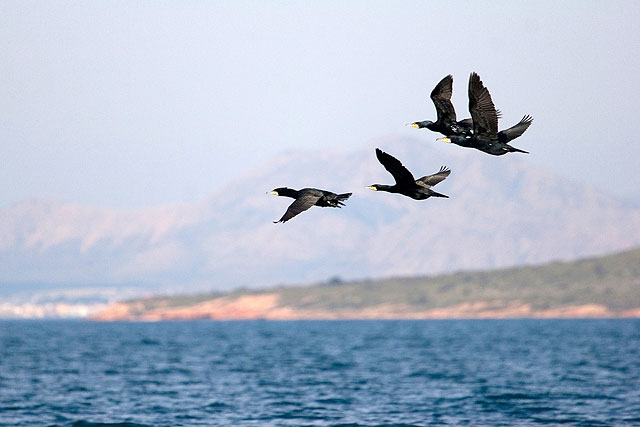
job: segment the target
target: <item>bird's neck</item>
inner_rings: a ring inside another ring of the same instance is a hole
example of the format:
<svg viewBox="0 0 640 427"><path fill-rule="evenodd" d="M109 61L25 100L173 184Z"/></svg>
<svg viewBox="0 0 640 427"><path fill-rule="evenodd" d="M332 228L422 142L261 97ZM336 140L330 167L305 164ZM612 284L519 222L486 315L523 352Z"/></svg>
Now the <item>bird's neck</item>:
<svg viewBox="0 0 640 427"><path fill-rule="evenodd" d="M285 188L283 189L278 191L278 195L281 196L289 197L294 198L294 199L298 197L300 191L289 188Z"/></svg>
<svg viewBox="0 0 640 427"><path fill-rule="evenodd" d="M420 123L420 127L422 128L426 128L433 131L437 131L438 126L432 121L424 121Z"/></svg>
<svg viewBox="0 0 640 427"><path fill-rule="evenodd" d="M449 137L451 140L451 142L457 145L465 147L473 147L473 140L471 137L467 137L459 135L454 135Z"/></svg>
<svg viewBox="0 0 640 427"><path fill-rule="evenodd" d="M385 185L381 184L377 184L379 185L376 185L377 191L396 192L397 192L395 186Z"/></svg>

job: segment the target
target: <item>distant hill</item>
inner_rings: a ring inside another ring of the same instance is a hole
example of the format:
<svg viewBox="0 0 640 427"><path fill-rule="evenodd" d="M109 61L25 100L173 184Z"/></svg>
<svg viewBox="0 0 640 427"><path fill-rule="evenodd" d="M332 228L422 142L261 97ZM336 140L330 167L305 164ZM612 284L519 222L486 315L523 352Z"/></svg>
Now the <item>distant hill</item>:
<svg viewBox="0 0 640 427"><path fill-rule="evenodd" d="M93 318L97 320L124 320L211 319L314 319L401 318L492 318L515 317L640 317L640 248L623 253L571 262L557 262L538 266L409 278L393 278L342 283L338 281L302 287L282 287L268 290L235 292L226 294L206 294L138 299L112 305Z"/></svg>
<svg viewBox="0 0 640 427"><path fill-rule="evenodd" d="M640 210L592 188L568 180L534 166L530 160L535 158L535 141L523 139L520 145L533 154L492 157L483 153L435 142L430 134L416 139L383 139L349 152L296 152L284 154L217 190L209 199L197 204L125 211L82 206L50 200L25 201L0 212L0 287L3 283L110 284L143 284L146 290L181 292L200 290L224 291L239 287L256 288L274 284L314 283L336 276L346 279L426 275L463 270L487 269L573 259L627 249L640 244ZM363 187L375 183L392 183L392 178L375 159L374 148L378 146L394 155L419 176L436 172L442 164L453 169L449 178L438 185L437 190L451 198L416 201L398 195L368 191ZM338 192L354 192L343 209L313 208L285 224L274 224L292 200L264 194L278 186L323 188Z"/></svg>

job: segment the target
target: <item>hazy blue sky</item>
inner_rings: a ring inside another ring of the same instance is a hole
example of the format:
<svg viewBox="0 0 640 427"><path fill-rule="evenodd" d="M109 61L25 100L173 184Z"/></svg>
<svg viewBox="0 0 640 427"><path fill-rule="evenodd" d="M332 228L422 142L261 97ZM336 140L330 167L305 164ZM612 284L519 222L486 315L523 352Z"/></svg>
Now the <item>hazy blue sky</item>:
<svg viewBox="0 0 640 427"><path fill-rule="evenodd" d="M529 161L577 181L593 184L627 200L640 201L640 142L637 137L640 66L640 1L489 2L461 1L429 2L350 1L346 2L224 1L137 2L133 1L0 1L0 175L0 208L25 198L42 196L100 206L132 207L197 201L212 194L218 187L284 151L303 149L352 149L384 136L416 136L425 144L435 144L436 133L404 127L407 122L436 117L428 95L435 84L448 73L454 74L454 101L460 118L468 116L466 88L469 72L478 71L503 114L500 127L511 126L527 113L536 117L531 129L513 144L531 152Z"/></svg>

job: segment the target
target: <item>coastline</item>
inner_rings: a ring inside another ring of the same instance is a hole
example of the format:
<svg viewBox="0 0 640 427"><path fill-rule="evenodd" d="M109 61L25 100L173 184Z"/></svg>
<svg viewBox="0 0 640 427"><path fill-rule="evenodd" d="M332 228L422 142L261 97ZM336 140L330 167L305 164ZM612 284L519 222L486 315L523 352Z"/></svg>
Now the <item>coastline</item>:
<svg viewBox="0 0 640 427"><path fill-rule="evenodd" d="M570 305L537 309L526 303L514 301L508 303L479 301L425 310L418 310L405 304L380 304L358 309L340 309L332 310L306 309L280 303L280 296L274 292L256 295L222 296L188 306L158 308L146 310L141 302L117 303L88 318L97 321L151 321L208 319L213 320L250 320L254 319L277 320L341 320L374 319L499 319L526 318L627 318L640 317L640 307L622 310L613 310L601 304Z"/></svg>

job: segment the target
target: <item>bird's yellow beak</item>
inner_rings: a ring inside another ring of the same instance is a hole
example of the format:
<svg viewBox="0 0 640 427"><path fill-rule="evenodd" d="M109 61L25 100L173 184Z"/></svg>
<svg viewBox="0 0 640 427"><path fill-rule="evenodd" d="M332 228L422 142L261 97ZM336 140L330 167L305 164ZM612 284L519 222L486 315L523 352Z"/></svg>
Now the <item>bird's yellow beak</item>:
<svg viewBox="0 0 640 427"><path fill-rule="evenodd" d="M442 138L437 138L436 141L442 141L446 143L451 143L451 139L447 137L440 137Z"/></svg>
<svg viewBox="0 0 640 427"><path fill-rule="evenodd" d="M279 195L277 191L271 191L266 193L267 194L274 195L278 196Z"/></svg>
<svg viewBox="0 0 640 427"><path fill-rule="evenodd" d="M415 123L407 123L406 126L417 128L419 128L419 126Z"/></svg>
<svg viewBox="0 0 640 427"><path fill-rule="evenodd" d="M375 191L377 191L377 189L373 186L366 186L365 188Z"/></svg>

